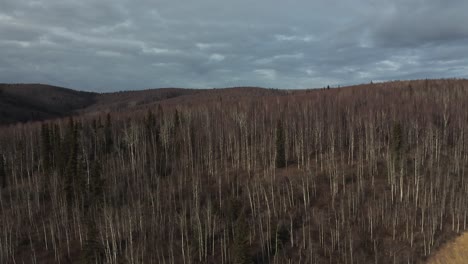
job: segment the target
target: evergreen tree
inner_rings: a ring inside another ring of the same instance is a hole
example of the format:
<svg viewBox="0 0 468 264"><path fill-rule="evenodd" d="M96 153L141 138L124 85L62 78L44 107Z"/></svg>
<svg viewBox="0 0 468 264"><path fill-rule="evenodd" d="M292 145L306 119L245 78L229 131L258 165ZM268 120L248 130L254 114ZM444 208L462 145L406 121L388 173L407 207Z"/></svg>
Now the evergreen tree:
<svg viewBox="0 0 468 264"><path fill-rule="evenodd" d="M155 142L154 135L154 131L156 128L156 120L154 115L151 110L148 110L147 115L144 122L147 142L145 152L145 170L147 177L151 177L152 173L152 154L154 147Z"/></svg>
<svg viewBox="0 0 468 264"><path fill-rule="evenodd" d="M285 144L284 129L281 121L279 119L277 123L276 134L276 167L278 168L282 168L286 166L285 151Z"/></svg>
<svg viewBox="0 0 468 264"><path fill-rule="evenodd" d="M113 143L112 128L111 116L109 112L106 117L106 120L104 128L105 144L105 153L107 153L107 154L111 152L113 145L114 141Z"/></svg>
<svg viewBox="0 0 468 264"><path fill-rule="evenodd" d="M161 120L163 118L164 114L164 112L162 107L159 103L157 111L157 118Z"/></svg>
<svg viewBox="0 0 468 264"><path fill-rule="evenodd" d="M171 151L170 155L174 160L178 160L180 159L181 147L181 135L180 131L181 123L181 118L179 113L177 109L176 108L174 115L174 124L171 130L171 136L170 141L171 139L170 147L171 145Z"/></svg>
<svg viewBox="0 0 468 264"><path fill-rule="evenodd" d="M51 137L51 132L49 129L49 125L47 124L42 124L41 133L41 151L42 165L45 173L48 173L51 168L52 164L51 157L52 150Z"/></svg>
<svg viewBox="0 0 468 264"><path fill-rule="evenodd" d="M273 248L273 255L277 254L286 244L290 239L290 234L286 226L287 225L282 224L280 225L278 225L273 240L274 247Z"/></svg>
<svg viewBox="0 0 468 264"><path fill-rule="evenodd" d="M167 162L168 162L165 147L160 139L156 142L157 150L157 162L156 167L159 176L166 176L170 174L170 169Z"/></svg>
<svg viewBox="0 0 468 264"><path fill-rule="evenodd" d="M90 147L89 160L93 160L97 159L98 155L98 152L97 154L99 144L98 139L98 133L99 133L98 129L97 120L95 119L93 119L91 125L90 131L89 132L90 134L89 135Z"/></svg>
<svg viewBox="0 0 468 264"><path fill-rule="evenodd" d="M90 180L88 188L89 203L96 206L100 206L104 197L103 192L104 194L104 181L102 178L102 166L99 160L97 160L93 162L92 168L90 176Z"/></svg>
<svg viewBox="0 0 468 264"><path fill-rule="evenodd" d="M239 199L235 198L230 198L225 206L223 206L225 210L224 215L230 222L235 223L240 217L243 213L243 207L242 203Z"/></svg>
<svg viewBox="0 0 468 264"><path fill-rule="evenodd" d="M177 132L180 126L181 122L180 114L179 113L177 109L175 110L174 119L174 131Z"/></svg>
<svg viewBox="0 0 468 264"><path fill-rule="evenodd" d="M396 163L399 163L401 155L403 148L402 129L401 124L398 122L394 124L392 131L391 146L392 150L392 154L394 158Z"/></svg>
<svg viewBox="0 0 468 264"><path fill-rule="evenodd" d="M74 135L75 131L75 126L74 121L72 117L70 117L67 125L64 130L64 134L60 141L58 145L59 149L59 154L57 160L58 169L61 175L65 175L64 176L66 180L67 172L69 166L69 162L75 154L75 149L74 145L75 139Z"/></svg>
<svg viewBox="0 0 468 264"><path fill-rule="evenodd" d="M69 208L73 207L74 202L74 198L76 187L76 185L80 184L78 177L79 173L79 160L78 153L79 149L78 134L78 124L75 124L72 118L70 119L64 144L63 143L62 153L66 155L65 157L69 157L66 161L66 166L64 171L65 175L65 190L67 201Z"/></svg>
<svg viewBox="0 0 468 264"><path fill-rule="evenodd" d="M166 176L170 174L171 173L171 169L168 163L168 157L167 153L168 149L168 142L163 142L163 138L162 134L163 132L161 128L162 125L157 125L155 131L156 135L156 139L157 159L156 169L159 176ZM163 124L164 118L164 113L163 109L160 104L158 107L156 118L159 119L159 124Z"/></svg>
<svg viewBox="0 0 468 264"><path fill-rule="evenodd" d="M84 223L87 229L87 236L81 254L81 263L88 264L103 263L104 257L104 249L99 241L99 237L96 220L93 216L99 215L98 213L102 207L102 203L104 198L103 191L104 193L104 182L101 176L102 168L99 160L95 160L92 165L89 184L82 183L84 187L83 191L86 195L84 206Z"/></svg>
<svg viewBox="0 0 468 264"><path fill-rule="evenodd" d="M60 128L57 124L53 124L50 129L51 129L51 138L50 136L51 143L51 147L52 151L51 156L52 167L56 168L59 166L59 162L61 151L61 145L62 141L60 132Z"/></svg>
<svg viewBox="0 0 468 264"><path fill-rule="evenodd" d="M252 257L249 252L248 224L244 217L240 217L237 222L234 228L234 234L232 252L233 263L238 264L249 264L253 263L252 261Z"/></svg>
<svg viewBox="0 0 468 264"><path fill-rule="evenodd" d="M7 184L6 173L6 167L4 158L2 154L0 154L0 186L2 189L6 188Z"/></svg>
<svg viewBox="0 0 468 264"><path fill-rule="evenodd" d="M82 264L91 264L104 263L104 251L99 240L99 233L95 222L91 215L87 215L85 218L85 225L87 229L87 234L85 242L82 250L80 259Z"/></svg>
<svg viewBox="0 0 468 264"><path fill-rule="evenodd" d="M146 117L145 122L145 123L147 134L150 138L151 137L156 127L156 118L152 111L150 110L149 109Z"/></svg>
<svg viewBox="0 0 468 264"><path fill-rule="evenodd" d="M98 130L98 124L96 119L93 119L92 122L92 128L94 132L97 132Z"/></svg>

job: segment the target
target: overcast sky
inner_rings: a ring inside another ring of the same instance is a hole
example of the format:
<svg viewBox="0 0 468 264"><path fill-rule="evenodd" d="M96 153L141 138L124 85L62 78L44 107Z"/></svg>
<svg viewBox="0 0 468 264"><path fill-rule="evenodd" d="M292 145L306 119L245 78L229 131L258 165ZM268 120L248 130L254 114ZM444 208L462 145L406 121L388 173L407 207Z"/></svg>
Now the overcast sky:
<svg viewBox="0 0 468 264"><path fill-rule="evenodd" d="M17 83L36 82L58 85L82 90L107 91L165 87L187 87L192 88L246 86L257 86L283 88L309 88L362 83L384 80L453 77L468 77L468 0L335 0L321 1L299 0L121 0L0 0L0 82Z"/></svg>

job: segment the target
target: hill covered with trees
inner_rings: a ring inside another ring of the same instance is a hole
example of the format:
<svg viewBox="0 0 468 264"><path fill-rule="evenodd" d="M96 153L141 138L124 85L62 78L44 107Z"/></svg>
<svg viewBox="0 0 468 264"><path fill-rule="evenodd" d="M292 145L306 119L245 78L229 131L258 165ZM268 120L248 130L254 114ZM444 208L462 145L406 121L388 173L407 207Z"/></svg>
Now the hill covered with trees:
<svg viewBox="0 0 468 264"><path fill-rule="evenodd" d="M288 92L276 89L267 89L255 87L241 87L217 89L198 89L164 88L133 91L125 91L109 93L97 93L77 91L66 88L41 84L0 84L0 125L13 124L19 122L31 122L84 114L93 114L105 112L125 112L157 107L161 103L174 105L179 104L188 105L211 101L215 99L234 100L242 100L246 98L255 98L264 96L284 94Z"/></svg>
<svg viewBox="0 0 468 264"><path fill-rule="evenodd" d="M38 120L43 120L61 117L71 114L78 109L84 108L94 103L94 93L82 92L72 90L60 87L38 84L0 84L0 125Z"/></svg>
<svg viewBox="0 0 468 264"><path fill-rule="evenodd" d="M93 103L77 109L74 116L50 121L25 123L0 127L0 263L350 263L423 263L444 243L466 231L468 204L468 114L465 110L468 94L468 80L418 80L363 85L334 89L291 91L244 88L209 90L162 90L150 100L143 100L150 91L119 94L110 99L93 95Z"/></svg>

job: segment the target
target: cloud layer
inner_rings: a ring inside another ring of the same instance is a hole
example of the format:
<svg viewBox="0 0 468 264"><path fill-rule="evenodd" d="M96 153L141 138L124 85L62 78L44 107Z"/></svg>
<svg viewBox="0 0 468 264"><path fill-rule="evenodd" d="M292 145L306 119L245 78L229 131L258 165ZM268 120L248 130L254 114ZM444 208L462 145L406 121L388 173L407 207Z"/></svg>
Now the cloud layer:
<svg viewBox="0 0 468 264"><path fill-rule="evenodd" d="M274 0L238 1L203 0L195 1L128 0L3 0L0 4L0 82L41 82L94 91L108 91L163 87L218 87L252 85L265 87L308 88L398 79L454 77L468 77L468 15L468 2L463 0L390 0L359 0L355 1L333 0L323 2L299 0L285 1Z"/></svg>

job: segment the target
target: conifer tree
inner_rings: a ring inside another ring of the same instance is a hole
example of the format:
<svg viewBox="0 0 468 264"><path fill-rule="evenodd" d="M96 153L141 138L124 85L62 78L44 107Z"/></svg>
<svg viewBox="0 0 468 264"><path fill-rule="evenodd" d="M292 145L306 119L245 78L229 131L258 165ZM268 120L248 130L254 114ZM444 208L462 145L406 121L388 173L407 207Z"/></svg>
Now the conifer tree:
<svg viewBox="0 0 468 264"><path fill-rule="evenodd" d="M159 103L157 111L157 118L161 120L163 118L164 114L164 112L162 107Z"/></svg>
<svg viewBox="0 0 468 264"><path fill-rule="evenodd" d="M98 128L98 123L96 122L99 122L95 119L93 119L92 122L92 128L94 132L97 132Z"/></svg>
<svg viewBox="0 0 468 264"><path fill-rule="evenodd" d="M87 215L85 218L85 225L87 229L87 234L85 242L83 248L81 252L81 260L80 258L82 264L92 264L103 263L104 259L104 254L103 249L99 241L99 233L95 222L91 215Z"/></svg>
<svg viewBox="0 0 468 264"><path fill-rule="evenodd" d="M181 122L180 114L179 113L177 109L175 110L174 119L174 128L175 132L177 132L180 126Z"/></svg>
<svg viewBox="0 0 468 264"><path fill-rule="evenodd" d="M6 168L4 158L2 154L0 154L0 186L2 189L6 188L7 184L6 179Z"/></svg>
<svg viewBox="0 0 468 264"><path fill-rule="evenodd" d="M403 149L402 128L400 123L398 122L394 124L392 132L391 145L392 150L392 154L396 164L398 164L400 160L402 151Z"/></svg>
<svg viewBox="0 0 468 264"><path fill-rule="evenodd" d="M146 138L147 142L145 150L145 171L147 176L151 178L152 172L152 154L154 147L155 142L154 135L154 131L156 127L156 120L154 115L151 110L148 110L147 115L146 115L144 124L145 128Z"/></svg>
<svg viewBox="0 0 468 264"><path fill-rule="evenodd" d="M159 176L166 176L170 174L171 170L168 164L167 149L167 142L163 142L163 141L161 125L158 125L155 130L156 136L156 141L157 157L157 161L156 168ZM158 107L156 118L159 119L159 124L163 123L164 117L164 113L163 109L160 104Z"/></svg>
<svg viewBox="0 0 468 264"><path fill-rule="evenodd" d="M93 163L91 172L90 176L90 180L88 190L90 199L90 204L97 206L100 206L104 197L103 192L104 194L104 181L101 175L102 173L102 166L100 161L96 159Z"/></svg>
<svg viewBox="0 0 468 264"><path fill-rule="evenodd" d="M273 241L274 246L273 249L273 254L277 254L286 244L289 240L290 239L290 235L288 230L286 226L283 224L279 225L278 224Z"/></svg>
<svg viewBox="0 0 468 264"><path fill-rule="evenodd" d="M42 124L41 135L41 151L42 165L45 173L48 173L52 165L51 156L52 149L51 140L51 132L49 129L49 125L47 124Z"/></svg>
<svg viewBox="0 0 468 264"><path fill-rule="evenodd" d="M51 152L51 165L55 170L59 165L60 161L61 147L61 141L60 128L58 124L54 124L50 126L50 132Z"/></svg>
<svg viewBox="0 0 468 264"><path fill-rule="evenodd" d="M285 151L285 146L284 129L281 121L279 119L277 123L276 134L276 167L278 168L282 168L286 166Z"/></svg>
<svg viewBox="0 0 468 264"><path fill-rule="evenodd" d="M104 128L105 144L105 153L107 153L107 154L111 152L113 145L112 129L112 125L111 116L109 112L106 117L106 120Z"/></svg>
<svg viewBox="0 0 468 264"><path fill-rule="evenodd" d="M180 136L181 118L179 113L177 109L176 108L174 115L173 126L171 130L171 139L170 137L171 142L170 144L171 148L171 152L170 156L174 158L172 159L179 160L180 156L181 148Z"/></svg>
<svg viewBox="0 0 468 264"><path fill-rule="evenodd" d="M98 153L98 148L99 144L98 140L98 136L97 136L99 131L98 130L97 120L95 119L93 119L91 124L90 133L90 147L89 160L93 160L97 159Z"/></svg>
<svg viewBox="0 0 468 264"><path fill-rule="evenodd" d="M101 168L101 164L99 160L94 160L92 166L89 184L83 184L84 188L83 191L86 195L84 206L84 221L87 231L87 236L81 254L81 263L86 264L102 263L104 258L103 248L99 240L99 234L96 221L94 217L98 216L103 202L104 182L101 176L102 169Z"/></svg>
<svg viewBox="0 0 468 264"><path fill-rule="evenodd" d="M65 129L64 130L63 138L60 139L60 141L58 145L59 150L59 154L57 158L57 162L58 170L60 174L66 176L67 169L69 161L72 155L74 155L74 149L73 145L74 139L74 132L75 126L74 121L72 117L70 117L67 125Z"/></svg>
<svg viewBox="0 0 468 264"><path fill-rule="evenodd" d="M66 166L64 171L65 175L65 190L67 202L70 209L74 203L74 197L76 186L80 184L78 177L79 173L79 161L78 152L79 148L78 135L78 123L75 123L71 117L65 137L65 141L63 145L62 151L68 158L66 161Z"/></svg>
<svg viewBox="0 0 468 264"><path fill-rule="evenodd" d="M232 252L233 263L238 264L252 264L252 257L249 252L248 224L244 217L240 217L237 222L234 228L234 234Z"/></svg>
<svg viewBox="0 0 468 264"><path fill-rule="evenodd" d="M148 110L147 115L145 120L145 124L147 132L148 137L152 138L151 137L152 133L153 133L155 128L156 128L156 118L152 111L150 110Z"/></svg>

